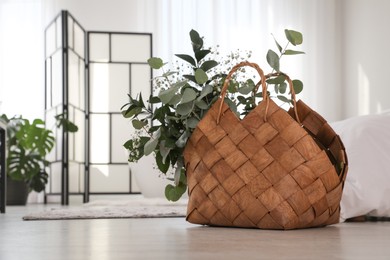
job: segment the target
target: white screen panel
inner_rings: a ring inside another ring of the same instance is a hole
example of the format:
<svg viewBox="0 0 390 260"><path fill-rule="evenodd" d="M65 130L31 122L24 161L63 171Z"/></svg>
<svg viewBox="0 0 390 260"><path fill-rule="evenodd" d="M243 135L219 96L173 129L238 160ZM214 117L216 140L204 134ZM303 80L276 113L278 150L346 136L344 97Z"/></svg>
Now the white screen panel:
<svg viewBox="0 0 390 260"><path fill-rule="evenodd" d="M45 158L50 162L56 160L56 149L58 138L57 130L56 126L55 117L55 109L51 109L53 110L47 110L46 113L45 124L46 122L46 128L50 129L52 130L55 137L56 141L52 150L51 150L49 154L47 154Z"/></svg>
<svg viewBox="0 0 390 260"><path fill-rule="evenodd" d="M78 144L75 144L75 137L73 133L68 133L68 156L69 160L74 160L75 155L74 154L75 149L78 149ZM68 118L71 122L75 122L74 119L74 107L70 106L69 107Z"/></svg>
<svg viewBox="0 0 390 260"><path fill-rule="evenodd" d="M81 27L76 23L74 23L74 49L77 54L82 58L84 58L85 46L85 34Z"/></svg>
<svg viewBox="0 0 390 260"><path fill-rule="evenodd" d="M84 186L85 180L85 166L82 164L80 164L79 167L79 173L80 171L79 180L79 186L80 192L84 192L85 190Z"/></svg>
<svg viewBox="0 0 390 260"><path fill-rule="evenodd" d="M84 60L79 59L79 107L80 109L85 111L85 97L86 92L85 73L85 65Z"/></svg>
<svg viewBox="0 0 390 260"><path fill-rule="evenodd" d="M91 64L90 69L90 108L91 112L119 112L122 105L128 102L129 84L130 70L128 64Z"/></svg>
<svg viewBox="0 0 390 260"><path fill-rule="evenodd" d="M78 131L75 133L70 133L70 135L74 135L75 144L76 146L74 158L77 162L84 162L85 160L85 117L84 113L76 109L75 112L75 117L73 122L78 126Z"/></svg>
<svg viewBox="0 0 390 260"><path fill-rule="evenodd" d="M52 106L56 106L57 105L62 104L62 90L63 84L62 86L63 81L62 68L62 57L61 52L57 51L52 57Z"/></svg>
<svg viewBox="0 0 390 260"><path fill-rule="evenodd" d="M67 34L68 40L68 45L70 48L74 48L73 44L74 42L74 37L73 39L74 33L74 22L72 18L70 17L72 16L68 16L68 36Z"/></svg>
<svg viewBox="0 0 390 260"><path fill-rule="evenodd" d="M109 163L109 150L110 148L109 143L110 139L109 134L109 115L91 114L90 117L90 159L91 163Z"/></svg>
<svg viewBox="0 0 390 260"><path fill-rule="evenodd" d="M72 51L69 51L68 54L68 98L69 96L68 102L73 105L77 107L79 107L79 102L80 98L79 93L80 93L79 82L79 59L77 55Z"/></svg>
<svg viewBox="0 0 390 260"><path fill-rule="evenodd" d="M78 192L81 190L79 189L80 183L80 174L79 170L80 168L78 163L70 162L69 163L69 192Z"/></svg>
<svg viewBox="0 0 390 260"><path fill-rule="evenodd" d="M135 34L131 35L121 34L111 34L111 58L113 62L146 62L151 56L151 39L149 35L139 35Z"/></svg>
<svg viewBox="0 0 390 260"><path fill-rule="evenodd" d="M62 168L62 164L61 162L51 163L50 185L52 194L53 193L60 193L61 191L61 185L62 179L61 181Z"/></svg>
<svg viewBox="0 0 390 260"><path fill-rule="evenodd" d="M131 124L131 121L125 118L120 114L116 114L112 116L112 133L111 135L112 145L111 149L112 153L112 162L121 163L127 163L127 152L123 145L131 136L132 133L134 133L134 129Z"/></svg>
<svg viewBox="0 0 390 260"><path fill-rule="evenodd" d="M46 57L48 57L55 51L56 47L56 25L57 24L53 23L47 28L45 38L46 36L46 41L45 45L46 51Z"/></svg>
<svg viewBox="0 0 390 260"><path fill-rule="evenodd" d="M108 62L109 60L109 34L97 33L90 33L89 36L89 60L95 62Z"/></svg>
<svg viewBox="0 0 390 260"><path fill-rule="evenodd" d="M90 170L90 192L130 192L129 188L130 182L129 177L129 167L126 165L91 165Z"/></svg>
<svg viewBox="0 0 390 260"><path fill-rule="evenodd" d="M50 57L46 61L45 65L46 67L46 94L45 92L46 98L46 109L50 109L52 106L52 93L51 76L52 78L51 71L51 66L52 66Z"/></svg>
<svg viewBox="0 0 390 260"><path fill-rule="evenodd" d="M62 44L62 16L59 16L56 20L56 49L59 48L61 48Z"/></svg>
<svg viewBox="0 0 390 260"><path fill-rule="evenodd" d="M131 67L131 97L136 98L139 93L141 93L144 101L148 100L151 93L151 71L149 65L137 64L132 64Z"/></svg>

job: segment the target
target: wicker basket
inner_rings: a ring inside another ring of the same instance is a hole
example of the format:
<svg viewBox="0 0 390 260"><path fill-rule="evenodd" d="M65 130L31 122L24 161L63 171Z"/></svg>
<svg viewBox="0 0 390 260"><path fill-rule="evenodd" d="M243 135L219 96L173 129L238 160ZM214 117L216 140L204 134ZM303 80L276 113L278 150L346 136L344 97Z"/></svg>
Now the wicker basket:
<svg viewBox="0 0 390 260"><path fill-rule="evenodd" d="M301 101L296 102L291 80L287 76L294 105L292 109L288 112L280 108L267 96L265 76L262 70L254 63L244 62L235 66L228 75L221 93L221 97L209 110L192 134L185 148L184 153L189 195L189 201L187 211L187 219L190 223L219 226L248 227L266 229L290 229L325 226L339 222L340 201L347 169L347 157L341 140L323 118ZM242 66L254 67L260 75L263 97L259 105L241 120L228 107L223 100L232 74Z"/></svg>

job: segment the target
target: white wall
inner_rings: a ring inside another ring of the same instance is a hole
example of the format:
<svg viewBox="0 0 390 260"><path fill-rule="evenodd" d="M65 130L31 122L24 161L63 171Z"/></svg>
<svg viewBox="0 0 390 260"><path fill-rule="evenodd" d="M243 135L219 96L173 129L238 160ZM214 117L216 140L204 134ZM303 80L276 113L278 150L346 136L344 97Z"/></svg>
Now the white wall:
<svg viewBox="0 0 390 260"><path fill-rule="evenodd" d="M343 14L343 43L342 47L343 51L342 55L343 67L343 85L346 91L344 98L344 106L345 112L344 117L380 112L390 108L390 83L387 77L390 73L390 67L389 63L390 59L389 45L390 39L390 31L388 27L390 23L390 1L384 0L344 0L342 8Z"/></svg>

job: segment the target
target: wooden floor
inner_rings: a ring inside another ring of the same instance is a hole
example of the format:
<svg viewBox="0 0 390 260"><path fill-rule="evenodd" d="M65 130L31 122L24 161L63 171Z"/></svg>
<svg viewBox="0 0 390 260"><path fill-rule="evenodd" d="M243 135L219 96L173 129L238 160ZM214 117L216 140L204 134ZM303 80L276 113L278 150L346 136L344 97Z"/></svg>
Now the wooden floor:
<svg viewBox="0 0 390 260"><path fill-rule="evenodd" d="M390 259L390 222L350 223L345 223L323 228L288 231L275 231L248 229L206 227L189 224L182 218L140 219L120 219L45 221L22 221L22 216L28 212L42 210L44 206L40 205L31 205L27 207L7 207L7 214L0 214L0 260L17 260L21 259L32 260L47 260L66 259L70 260L131 259L260 259L354 259Z"/></svg>

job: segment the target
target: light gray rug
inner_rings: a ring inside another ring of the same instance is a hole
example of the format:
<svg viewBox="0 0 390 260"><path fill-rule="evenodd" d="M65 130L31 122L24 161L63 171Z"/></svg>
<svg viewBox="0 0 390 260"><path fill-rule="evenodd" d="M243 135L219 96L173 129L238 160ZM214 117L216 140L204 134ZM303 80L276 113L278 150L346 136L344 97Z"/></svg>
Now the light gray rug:
<svg viewBox="0 0 390 260"><path fill-rule="evenodd" d="M55 220L78 219L96 219L119 218L153 218L176 217L185 217L187 201L185 200L177 202L169 202L164 199L155 199L135 198L130 200L121 200L117 201L113 200L101 200L85 204L81 206L57 206L43 211L31 213L23 217L23 220Z"/></svg>

